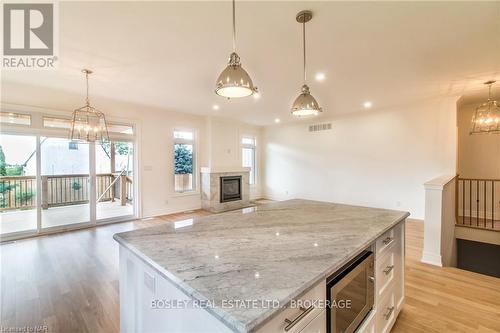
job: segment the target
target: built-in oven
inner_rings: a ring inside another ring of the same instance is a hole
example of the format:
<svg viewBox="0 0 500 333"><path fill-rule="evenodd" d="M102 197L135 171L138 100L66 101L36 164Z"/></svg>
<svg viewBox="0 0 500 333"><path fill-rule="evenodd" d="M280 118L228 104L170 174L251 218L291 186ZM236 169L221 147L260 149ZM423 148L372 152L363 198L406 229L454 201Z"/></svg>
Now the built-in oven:
<svg viewBox="0 0 500 333"><path fill-rule="evenodd" d="M339 270L327 279L327 297L329 306L327 313L327 333L350 333L355 331L374 306L374 254L370 251L363 251L362 253L350 261Z"/></svg>

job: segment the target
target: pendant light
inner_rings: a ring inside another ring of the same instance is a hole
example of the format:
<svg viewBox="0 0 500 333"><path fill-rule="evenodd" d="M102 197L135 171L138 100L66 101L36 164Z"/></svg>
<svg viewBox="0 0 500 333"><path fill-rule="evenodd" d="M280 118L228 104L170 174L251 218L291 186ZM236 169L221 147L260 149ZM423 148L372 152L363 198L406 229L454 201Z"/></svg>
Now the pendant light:
<svg viewBox="0 0 500 333"><path fill-rule="evenodd" d="M318 104L315 98L310 94L310 90L306 82L306 42L305 23L312 19L312 12L307 10L298 13L296 17L297 22L301 23L303 28L303 84L300 95L296 98L292 106L291 110L293 115L298 117L313 116L317 115L322 112L322 108Z"/></svg>
<svg viewBox="0 0 500 333"><path fill-rule="evenodd" d="M497 81L492 80L484 83L489 89L489 95L487 101L476 108L475 113L472 120L472 128L469 134L491 133L495 133L500 134L500 103L492 99L491 92L492 85Z"/></svg>
<svg viewBox="0 0 500 333"><path fill-rule="evenodd" d="M86 82L86 102L84 106L74 110L72 116L70 136L70 140L75 141L87 142L104 141L109 141L109 138L107 126L104 114L100 111L90 105L89 94L89 75L93 73L90 69L84 69L81 71L85 74Z"/></svg>
<svg viewBox="0 0 500 333"><path fill-rule="evenodd" d="M230 55L228 65L222 72L217 79L215 93L226 98L237 98L249 96L257 92L257 87L254 86L251 78L241 65L240 58L236 52L236 39L235 4L235 0L232 0L232 14L233 24L232 28L233 40L233 51Z"/></svg>

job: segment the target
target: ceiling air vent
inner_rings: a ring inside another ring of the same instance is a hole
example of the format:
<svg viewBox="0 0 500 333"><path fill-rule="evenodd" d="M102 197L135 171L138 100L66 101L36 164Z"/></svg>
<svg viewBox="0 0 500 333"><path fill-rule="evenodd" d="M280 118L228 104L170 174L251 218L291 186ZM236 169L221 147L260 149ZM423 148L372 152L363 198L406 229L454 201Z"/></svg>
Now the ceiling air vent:
<svg viewBox="0 0 500 333"><path fill-rule="evenodd" d="M310 125L309 128L309 132L315 132L320 131L331 130L332 128L332 124L330 123L322 123L324 124L320 124Z"/></svg>

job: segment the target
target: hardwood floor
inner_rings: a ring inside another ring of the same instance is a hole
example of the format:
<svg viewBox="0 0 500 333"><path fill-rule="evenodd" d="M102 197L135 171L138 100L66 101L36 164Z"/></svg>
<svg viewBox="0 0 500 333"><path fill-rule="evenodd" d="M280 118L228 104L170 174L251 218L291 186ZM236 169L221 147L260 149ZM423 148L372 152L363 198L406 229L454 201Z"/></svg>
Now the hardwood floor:
<svg viewBox="0 0 500 333"><path fill-rule="evenodd" d="M189 213L169 215L158 218L110 225L7 243L0 245L1 293L1 327L47 326L47 331L68 333L85 332L119 332L118 245L112 238L113 233L210 214L201 210ZM441 268L419 263L422 249L423 224L419 221L408 221L406 236L406 303L394 327L393 332L500 332L500 279L452 268Z"/></svg>
<svg viewBox="0 0 500 333"><path fill-rule="evenodd" d="M420 262L423 244L423 222L411 220L406 225L406 279L405 284L406 302L392 331L393 333L416 332L436 333L441 332L500 332L500 279L454 268L441 268Z"/></svg>

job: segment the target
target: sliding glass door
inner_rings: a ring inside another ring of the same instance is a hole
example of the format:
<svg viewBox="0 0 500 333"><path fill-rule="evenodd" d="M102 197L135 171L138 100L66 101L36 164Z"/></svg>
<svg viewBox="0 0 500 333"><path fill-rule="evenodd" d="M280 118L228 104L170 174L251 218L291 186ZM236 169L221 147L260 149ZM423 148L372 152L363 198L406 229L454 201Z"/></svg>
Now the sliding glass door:
<svg viewBox="0 0 500 333"><path fill-rule="evenodd" d="M36 232L37 228L37 186L36 167L37 155L36 142L37 138L34 136L0 134L0 235L23 233Z"/></svg>
<svg viewBox="0 0 500 333"><path fill-rule="evenodd" d="M133 143L122 141L112 141L108 143L95 143L95 150L96 188L96 219L99 221L113 219L120 217L131 216L134 214L133 205L134 185L133 178L133 153Z"/></svg>
<svg viewBox="0 0 500 333"><path fill-rule="evenodd" d="M90 223L92 219L90 214L92 201L89 163L90 159L90 145L73 142L68 139L41 137L40 142L41 164L41 225L42 229L56 228L69 225Z"/></svg>
<svg viewBox="0 0 500 333"><path fill-rule="evenodd" d="M106 143L80 143L67 139L72 119L68 116L54 115L35 112L0 112L0 122L2 129L0 136L0 241L9 240L41 234L127 220L134 218L136 213L135 146L135 129L132 124L108 122L108 131L111 141Z"/></svg>

